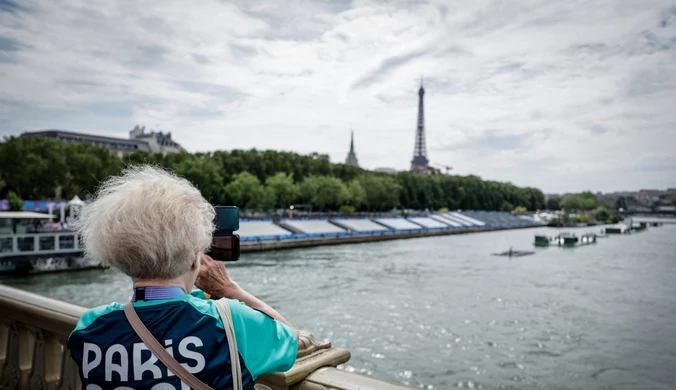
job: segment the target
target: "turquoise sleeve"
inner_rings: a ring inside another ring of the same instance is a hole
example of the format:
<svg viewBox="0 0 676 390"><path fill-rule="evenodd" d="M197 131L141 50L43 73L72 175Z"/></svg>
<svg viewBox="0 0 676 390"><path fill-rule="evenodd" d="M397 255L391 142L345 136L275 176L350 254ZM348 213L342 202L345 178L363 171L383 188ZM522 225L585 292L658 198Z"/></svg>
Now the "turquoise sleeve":
<svg viewBox="0 0 676 390"><path fill-rule="evenodd" d="M191 295L196 298L203 299L207 299L205 293L201 290L196 288L192 290L190 294Z"/></svg>
<svg viewBox="0 0 676 390"><path fill-rule="evenodd" d="M237 343L238 350L254 380L262 374L287 371L292 367L295 362L298 350L298 342L296 334L291 328L261 312L250 308L240 301L228 299L230 306Z"/></svg>

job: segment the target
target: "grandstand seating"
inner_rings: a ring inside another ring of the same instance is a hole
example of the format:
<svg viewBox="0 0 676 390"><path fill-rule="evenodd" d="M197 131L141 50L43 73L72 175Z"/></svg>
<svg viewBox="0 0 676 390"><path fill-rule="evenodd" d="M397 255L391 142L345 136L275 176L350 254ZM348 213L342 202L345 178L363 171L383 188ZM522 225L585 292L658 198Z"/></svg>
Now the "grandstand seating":
<svg viewBox="0 0 676 390"><path fill-rule="evenodd" d="M402 217L395 217L393 218L375 218L374 220L384 225L396 230L413 230L424 229L420 226L407 220Z"/></svg>
<svg viewBox="0 0 676 390"><path fill-rule="evenodd" d="M239 229L236 233L241 237L249 237L272 236L287 236L293 233L273 223L272 220L240 220Z"/></svg>
<svg viewBox="0 0 676 390"><path fill-rule="evenodd" d="M331 223L326 219L282 219L280 222L282 226L287 226L293 229L304 233L311 234L338 233L346 233L345 230Z"/></svg>
<svg viewBox="0 0 676 390"><path fill-rule="evenodd" d="M374 222L367 218L334 218L333 221L341 226L352 231L360 232L364 232L385 231L389 230L388 228L378 224Z"/></svg>
<svg viewBox="0 0 676 390"><path fill-rule="evenodd" d="M482 226L486 225L486 223L476 219L467 216L458 212L449 212L448 215L453 218L470 224L472 226Z"/></svg>
<svg viewBox="0 0 676 390"><path fill-rule="evenodd" d="M421 225L425 228L435 229L442 228L449 228L449 224L440 221L429 217L409 217L408 220L419 225Z"/></svg>
<svg viewBox="0 0 676 390"><path fill-rule="evenodd" d="M451 226L452 227L459 228L463 228L468 226L469 224L452 219L451 217L446 214L431 214L430 217L438 220Z"/></svg>
<svg viewBox="0 0 676 390"><path fill-rule="evenodd" d="M507 227L518 226L530 226L535 224L533 220L521 218L519 216L515 216L508 212L484 211L462 211L463 215L475 219L480 220L491 226Z"/></svg>

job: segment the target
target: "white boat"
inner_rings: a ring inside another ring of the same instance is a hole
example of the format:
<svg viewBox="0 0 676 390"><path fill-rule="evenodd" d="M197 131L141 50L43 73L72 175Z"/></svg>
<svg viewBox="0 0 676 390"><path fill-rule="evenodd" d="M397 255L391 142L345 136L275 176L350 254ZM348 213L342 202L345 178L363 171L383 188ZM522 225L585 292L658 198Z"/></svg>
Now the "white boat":
<svg viewBox="0 0 676 390"><path fill-rule="evenodd" d="M63 229L55 225L46 223L54 218L52 215L27 211L0 211L0 273L30 272L35 268L35 264L43 263L48 260L52 262L58 257L67 269L74 259L80 257L83 251L77 233Z"/></svg>

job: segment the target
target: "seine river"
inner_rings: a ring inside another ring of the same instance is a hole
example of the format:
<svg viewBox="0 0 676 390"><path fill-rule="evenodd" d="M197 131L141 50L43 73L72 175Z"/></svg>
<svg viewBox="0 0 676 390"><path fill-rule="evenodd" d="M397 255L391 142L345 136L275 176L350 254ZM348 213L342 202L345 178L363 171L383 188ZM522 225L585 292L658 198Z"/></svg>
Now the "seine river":
<svg viewBox="0 0 676 390"><path fill-rule="evenodd" d="M536 255L511 259L489 255L509 248L530 250L536 231L554 235L557 231L544 228L415 239L243 255L240 263L230 266L232 276L244 287L277 308L294 324L351 351L352 359L343 369L418 388L433 389L465 388L536 389L672 389L676 384L676 226L663 226L642 233L601 239L596 245L569 249L555 247L536 250ZM94 270L1 280L5 283L84 306L100 305L113 300L123 302L130 298L130 280L113 270Z"/></svg>

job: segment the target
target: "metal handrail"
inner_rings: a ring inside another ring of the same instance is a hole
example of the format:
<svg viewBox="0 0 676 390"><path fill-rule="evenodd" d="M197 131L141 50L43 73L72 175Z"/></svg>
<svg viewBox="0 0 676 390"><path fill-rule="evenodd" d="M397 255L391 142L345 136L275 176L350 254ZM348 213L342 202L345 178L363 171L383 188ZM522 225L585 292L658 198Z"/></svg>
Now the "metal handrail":
<svg viewBox="0 0 676 390"><path fill-rule="evenodd" d="M79 389L81 386L77 367L71 357L66 340L86 308L0 284L0 311L3 315L0 325L0 389ZM328 342L319 342L310 334L301 332L299 340L299 353L295 364L289 371L262 376L259 380L275 390L286 390L292 387L296 390L356 390L360 389L389 390L403 390L408 388L356 374L345 372L334 367L349 360L350 355L347 350L334 347Z"/></svg>

